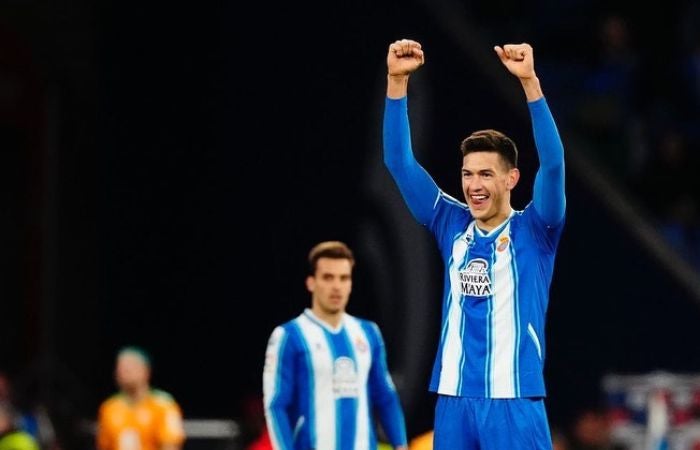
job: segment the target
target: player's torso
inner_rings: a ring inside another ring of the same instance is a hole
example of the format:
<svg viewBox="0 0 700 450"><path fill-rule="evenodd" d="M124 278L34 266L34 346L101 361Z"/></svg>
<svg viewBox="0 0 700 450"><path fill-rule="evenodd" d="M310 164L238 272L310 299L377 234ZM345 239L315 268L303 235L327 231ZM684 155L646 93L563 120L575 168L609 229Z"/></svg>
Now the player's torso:
<svg viewBox="0 0 700 450"><path fill-rule="evenodd" d="M546 283L545 279L539 280L544 255L532 237L521 214L514 212L504 224L489 232L480 231L473 220L445 244L446 262L446 284L444 304L444 315L438 391L446 394L503 398L516 398L527 392L539 392L543 389L539 380L543 361L543 323L546 298L537 283ZM520 376L524 368L534 375L530 378Z"/></svg>
<svg viewBox="0 0 700 450"><path fill-rule="evenodd" d="M300 417L297 423L303 441L309 440L313 449L345 449L370 448L371 437L369 414L369 403L367 384L372 361L371 343L365 331L358 321L347 316L341 327L334 330L308 317L302 316L296 322L300 345L295 356L295 364L299 369L296 378Z"/></svg>
<svg viewBox="0 0 700 450"><path fill-rule="evenodd" d="M339 329L334 330L306 317L301 317L297 322L299 339L303 343L296 356L298 365L309 372L305 375L312 378L316 388L337 399L358 397L366 382L372 361L370 343L364 331L356 320L348 318Z"/></svg>
<svg viewBox="0 0 700 450"><path fill-rule="evenodd" d="M102 425L113 442L114 450L158 450L158 428L162 418L162 413L158 403L149 397L137 403L131 403L123 399L113 400L106 408L104 417L105 421Z"/></svg>

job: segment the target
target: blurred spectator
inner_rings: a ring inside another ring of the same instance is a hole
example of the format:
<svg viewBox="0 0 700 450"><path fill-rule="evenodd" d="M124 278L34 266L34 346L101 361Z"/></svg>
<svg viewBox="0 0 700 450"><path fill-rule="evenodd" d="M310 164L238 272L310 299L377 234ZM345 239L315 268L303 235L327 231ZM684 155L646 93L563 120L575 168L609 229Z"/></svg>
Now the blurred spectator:
<svg viewBox="0 0 700 450"><path fill-rule="evenodd" d="M54 427L47 408L41 402L32 402L32 406L27 406L25 397L16 392L13 381L7 373L0 371L0 400L8 403L13 406L17 428L28 433L38 442L41 448L46 449L58 449Z"/></svg>
<svg viewBox="0 0 700 450"><path fill-rule="evenodd" d="M115 378L119 391L104 401L99 407L97 427L96 446L98 450L180 450L185 440L184 424L180 407L169 393L151 387L150 381L151 369L150 358L144 350L137 347L125 347L118 352L116 361Z"/></svg>
<svg viewBox="0 0 700 450"><path fill-rule="evenodd" d="M691 126L687 127L688 131L695 134L696 139L700 134L700 130L698 126L700 111L700 3L696 2L689 2L686 8L681 15L682 49L681 57L682 93L680 100L684 106L684 110L691 118Z"/></svg>
<svg viewBox="0 0 700 450"><path fill-rule="evenodd" d="M581 130L595 142L593 148L613 172L626 176L632 170L633 158L640 156L636 147L636 129L639 122L635 108L638 82L639 59L626 18L612 12L603 16L598 23L595 45L596 50L591 58L585 79L579 94L577 123ZM630 151L634 145L635 152Z"/></svg>
<svg viewBox="0 0 700 450"><path fill-rule="evenodd" d="M570 434L571 438L570 447L571 450L624 450L624 448L618 444L613 443L611 436L611 426L604 408L592 407L587 407L576 416L572 425Z"/></svg>
<svg viewBox="0 0 700 450"><path fill-rule="evenodd" d="M652 157L639 174L634 187L658 224L661 232L672 246L691 264L700 269L700 209L697 199L697 194L700 190L700 183L697 174L698 161L692 158L685 137L673 126L669 125L662 128L658 138L652 141Z"/></svg>
<svg viewBox="0 0 700 450"><path fill-rule="evenodd" d="M19 428L19 418L13 406L7 400L0 400L0 450L40 450L38 443L31 434Z"/></svg>
<svg viewBox="0 0 700 450"><path fill-rule="evenodd" d="M410 440L408 450L433 450L433 441L434 433L432 429L431 429L415 437Z"/></svg>
<svg viewBox="0 0 700 450"><path fill-rule="evenodd" d="M553 426L551 430L552 440L552 450L569 450L571 449L568 437L566 435L563 431Z"/></svg>

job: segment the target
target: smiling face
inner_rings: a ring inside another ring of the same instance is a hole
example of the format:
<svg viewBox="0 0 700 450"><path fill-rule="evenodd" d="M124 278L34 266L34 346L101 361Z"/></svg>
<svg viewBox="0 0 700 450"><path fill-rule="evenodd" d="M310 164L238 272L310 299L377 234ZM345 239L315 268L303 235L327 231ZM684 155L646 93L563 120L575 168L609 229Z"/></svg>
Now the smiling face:
<svg viewBox="0 0 700 450"><path fill-rule="evenodd" d="M463 156L462 177L462 189L471 213L480 228L486 231L493 229L507 219L511 212L510 197L510 192L515 186L519 178L519 172L517 168L509 168L501 156L495 151L473 151Z"/></svg>

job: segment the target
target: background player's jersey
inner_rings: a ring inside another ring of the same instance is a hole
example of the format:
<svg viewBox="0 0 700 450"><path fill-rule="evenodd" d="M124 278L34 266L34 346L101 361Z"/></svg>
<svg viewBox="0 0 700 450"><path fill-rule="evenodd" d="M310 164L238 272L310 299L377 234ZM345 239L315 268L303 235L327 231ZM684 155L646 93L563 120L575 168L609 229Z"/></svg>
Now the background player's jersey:
<svg viewBox="0 0 700 450"><path fill-rule="evenodd" d="M532 202L521 211L513 211L504 223L487 233L477 228L467 205L445 194L413 156L407 109L407 96L399 99L386 99L384 121L384 160L413 216L433 233L444 262L445 269L440 340L431 378L430 390L441 394L476 397L501 398L536 397L546 395L543 374L545 354L544 326L556 250L564 224L565 205L563 147L551 113L544 98L528 103L540 165L536 175Z"/></svg>
<svg viewBox="0 0 700 450"><path fill-rule="evenodd" d="M159 450L163 444L183 444L185 436L181 409L171 396L166 392L154 389L149 393L147 397L136 403L132 403L124 394L116 394L109 398L99 407L96 442L98 450Z"/></svg>
<svg viewBox="0 0 700 450"><path fill-rule="evenodd" d="M375 323L345 314L339 327L334 329L314 316L309 308L293 320L275 328L268 342L263 377L264 402L268 429L276 449L357 450L377 449L374 412L378 413L383 428L392 444L406 444L405 422L399 399L387 368L384 342L378 327Z"/></svg>

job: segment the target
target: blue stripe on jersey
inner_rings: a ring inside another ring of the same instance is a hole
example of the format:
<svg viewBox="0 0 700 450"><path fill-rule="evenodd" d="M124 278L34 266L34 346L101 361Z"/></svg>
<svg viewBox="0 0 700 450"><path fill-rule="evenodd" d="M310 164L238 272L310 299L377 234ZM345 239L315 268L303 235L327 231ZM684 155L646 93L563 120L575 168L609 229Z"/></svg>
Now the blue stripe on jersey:
<svg viewBox="0 0 700 450"><path fill-rule="evenodd" d="M310 435L312 440L310 443L313 449L317 447L316 439L317 435L316 430L316 425L315 408L307 408L308 410L306 420L307 424L305 425L310 429L309 437ZM314 367L311 360L311 353L306 339L301 338L299 340L304 350L303 354L306 360L306 368ZM312 394L315 390L315 378L313 370L305 370L307 377L307 392ZM302 332L298 322L294 322L292 325L300 337L302 336ZM296 438L296 434L304 423L297 423L295 426L295 440ZM308 402L312 402L311 395L309 395Z"/></svg>
<svg viewBox="0 0 700 450"><path fill-rule="evenodd" d="M282 387L282 381L281 372L277 372L275 375L274 384L274 396L272 402L277 401L278 396L283 392ZM281 429L279 425L283 423L283 419L279 418L275 418L273 422L274 429L273 434L276 436L283 436L285 431ZM283 333L279 344L280 352L278 353L282 354L285 346L288 345L289 338L287 333Z"/></svg>

